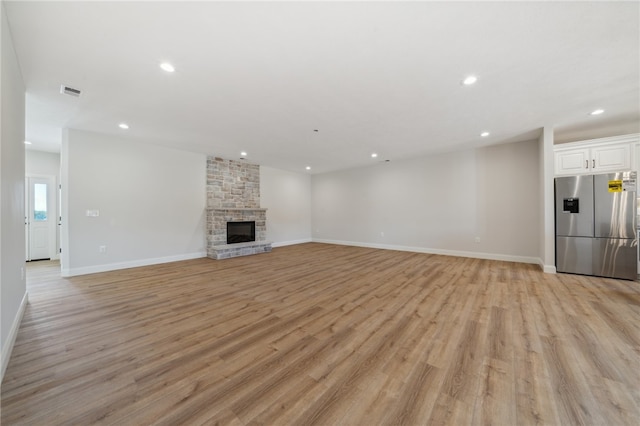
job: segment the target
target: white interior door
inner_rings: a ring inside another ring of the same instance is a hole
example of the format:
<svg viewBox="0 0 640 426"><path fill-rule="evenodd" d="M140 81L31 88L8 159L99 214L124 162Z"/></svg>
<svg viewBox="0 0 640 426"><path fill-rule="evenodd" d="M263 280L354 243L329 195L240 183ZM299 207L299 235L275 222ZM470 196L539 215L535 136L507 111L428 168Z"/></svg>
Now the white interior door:
<svg viewBox="0 0 640 426"><path fill-rule="evenodd" d="M51 231L55 229L56 212L51 207L50 199L51 191L54 191L54 185L48 178L27 177L27 216L26 221L28 250L27 248L27 261L33 260L48 259L52 258L51 247Z"/></svg>

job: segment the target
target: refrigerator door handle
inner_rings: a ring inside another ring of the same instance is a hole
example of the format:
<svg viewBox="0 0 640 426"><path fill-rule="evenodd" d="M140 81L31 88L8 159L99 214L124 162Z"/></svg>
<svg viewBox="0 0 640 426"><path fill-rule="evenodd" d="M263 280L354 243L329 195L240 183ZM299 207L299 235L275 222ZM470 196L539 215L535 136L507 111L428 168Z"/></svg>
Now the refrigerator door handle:
<svg viewBox="0 0 640 426"><path fill-rule="evenodd" d="M593 159L592 162L592 168L595 168L595 159Z"/></svg>
<svg viewBox="0 0 640 426"><path fill-rule="evenodd" d="M588 169L589 163L588 165L588 160L584 160L586 161L585 168Z"/></svg>

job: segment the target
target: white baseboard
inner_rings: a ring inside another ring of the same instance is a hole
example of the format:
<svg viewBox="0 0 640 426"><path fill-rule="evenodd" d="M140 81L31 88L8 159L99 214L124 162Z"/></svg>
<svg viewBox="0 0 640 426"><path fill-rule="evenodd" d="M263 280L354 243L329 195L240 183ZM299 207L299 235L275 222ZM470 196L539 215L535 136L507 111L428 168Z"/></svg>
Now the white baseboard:
<svg viewBox="0 0 640 426"><path fill-rule="evenodd" d="M206 257L206 252L198 252L193 253L156 258L145 259L130 261L107 264L89 266L76 268L62 269L61 272L61 277L66 277L111 271L158 264L187 260Z"/></svg>
<svg viewBox="0 0 640 426"><path fill-rule="evenodd" d="M25 292L19 308L12 324L10 330L7 340L2 347L1 359L0 383L3 380L5 371L8 365L12 351L18 332L28 301L28 293Z"/></svg>
<svg viewBox="0 0 640 426"><path fill-rule="evenodd" d="M437 249L418 247L405 246L381 244L356 242L336 240L317 239L313 237L312 242L332 244L354 246L381 249L422 253L462 257L515 262L520 263L539 264L539 258L488 253Z"/></svg>
<svg viewBox="0 0 640 426"><path fill-rule="evenodd" d="M277 242L272 243L272 247L277 248L275 247L280 247L292 245L307 243L312 242L312 238L306 238L308 239L293 240L289 241Z"/></svg>

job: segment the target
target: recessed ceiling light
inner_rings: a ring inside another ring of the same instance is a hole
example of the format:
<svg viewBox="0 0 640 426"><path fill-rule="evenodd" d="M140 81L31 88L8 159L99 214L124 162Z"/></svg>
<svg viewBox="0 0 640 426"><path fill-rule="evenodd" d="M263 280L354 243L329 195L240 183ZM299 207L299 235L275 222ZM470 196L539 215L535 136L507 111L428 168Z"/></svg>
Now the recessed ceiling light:
<svg viewBox="0 0 640 426"><path fill-rule="evenodd" d="M597 109L593 111L589 114L592 115L599 115L603 113L605 111L602 109Z"/></svg>
<svg viewBox="0 0 640 426"><path fill-rule="evenodd" d="M377 158L378 154L376 153L372 153L371 156L373 158Z"/></svg>
<svg viewBox="0 0 640 426"><path fill-rule="evenodd" d="M175 71L175 69L173 65L167 62L164 62L160 64L160 68L167 72L171 73Z"/></svg>
<svg viewBox="0 0 640 426"><path fill-rule="evenodd" d="M490 133L486 131L484 132L483 132L479 135L482 137L486 137L490 135Z"/></svg>
<svg viewBox="0 0 640 426"><path fill-rule="evenodd" d="M462 82L463 85L471 85L477 82L477 77L473 75L469 75L471 76L467 76Z"/></svg>
<svg viewBox="0 0 640 426"><path fill-rule="evenodd" d="M24 141L24 144L29 145L31 145L33 143L29 141Z"/></svg>
<svg viewBox="0 0 640 426"><path fill-rule="evenodd" d="M122 129L129 129L129 125L125 123L120 123L119 126Z"/></svg>
<svg viewBox="0 0 640 426"><path fill-rule="evenodd" d="M311 170L311 167L310 166L306 166L306 170Z"/></svg>
<svg viewBox="0 0 640 426"><path fill-rule="evenodd" d="M240 154L242 157L246 157L247 156L247 152L243 152L245 151L241 152Z"/></svg>

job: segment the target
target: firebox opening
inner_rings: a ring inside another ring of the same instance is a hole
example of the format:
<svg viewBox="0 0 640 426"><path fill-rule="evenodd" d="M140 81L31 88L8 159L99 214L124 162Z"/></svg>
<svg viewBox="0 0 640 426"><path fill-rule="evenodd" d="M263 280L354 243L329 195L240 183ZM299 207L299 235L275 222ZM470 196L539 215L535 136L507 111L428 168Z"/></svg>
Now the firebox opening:
<svg viewBox="0 0 640 426"><path fill-rule="evenodd" d="M255 221L244 221L240 222L227 222L227 244L234 244L238 243L251 242L255 241Z"/></svg>

